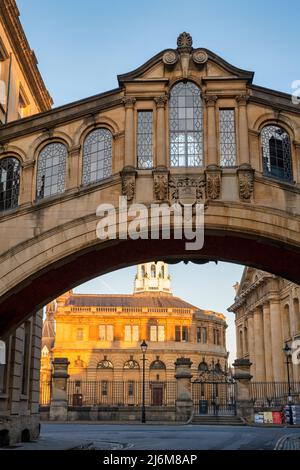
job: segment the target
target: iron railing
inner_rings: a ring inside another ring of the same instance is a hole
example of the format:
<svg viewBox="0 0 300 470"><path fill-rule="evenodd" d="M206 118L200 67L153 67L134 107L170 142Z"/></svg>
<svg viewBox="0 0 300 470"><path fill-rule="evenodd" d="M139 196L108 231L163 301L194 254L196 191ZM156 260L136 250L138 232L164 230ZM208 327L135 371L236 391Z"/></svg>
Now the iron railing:
<svg viewBox="0 0 300 470"><path fill-rule="evenodd" d="M196 381L191 384L192 397L194 408L194 413L198 415L236 415L236 384L233 382L227 381L212 381L198 382Z"/></svg>
<svg viewBox="0 0 300 470"><path fill-rule="evenodd" d="M69 380L67 385L68 405L77 407L86 406L141 406L142 402L142 381L105 381L107 380L93 381ZM146 406L175 406L177 385L176 381L145 381L145 402Z"/></svg>
<svg viewBox="0 0 300 470"><path fill-rule="evenodd" d="M255 408L271 408L282 407L288 403L289 387L287 382L251 382L250 388L251 392L251 398L253 402ZM298 405L300 404L300 382L292 381L290 385L291 391L292 403Z"/></svg>
<svg viewBox="0 0 300 470"><path fill-rule="evenodd" d="M40 406L48 406L50 405L51 397L51 390L52 384L51 386L51 381L46 381L48 382L43 381L41 382L40 383L40 395L39 400Z"/></svg>

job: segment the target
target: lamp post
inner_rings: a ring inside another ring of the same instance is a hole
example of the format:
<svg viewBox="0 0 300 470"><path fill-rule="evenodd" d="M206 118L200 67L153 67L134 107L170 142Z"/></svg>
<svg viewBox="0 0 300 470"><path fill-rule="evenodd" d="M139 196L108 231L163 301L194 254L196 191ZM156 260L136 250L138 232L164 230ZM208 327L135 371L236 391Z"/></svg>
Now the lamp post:
<svg viewBox="0 0 300 470"><path fill-rule="evenodd" d="M289 424L291 425L295 424L293 422L293 415L291 401L292 401L291 390L290 376L289 367L289 359L291 355L291 351L292 351L287 342L286 342L285 346L283 349L284 352L286 357L287 372L288 386L288 395L289 415Z"/></svg>
<svg viewBox="0 0 300 470"><path fill-rule="evenodd" d="M145 403L145 359L146 361L145 355L147 351L147 348L148 346L144 339L140 345L143 356L143 361L142 380L142 420L141 418L142 423L145 423L146 422Z"/></svg>

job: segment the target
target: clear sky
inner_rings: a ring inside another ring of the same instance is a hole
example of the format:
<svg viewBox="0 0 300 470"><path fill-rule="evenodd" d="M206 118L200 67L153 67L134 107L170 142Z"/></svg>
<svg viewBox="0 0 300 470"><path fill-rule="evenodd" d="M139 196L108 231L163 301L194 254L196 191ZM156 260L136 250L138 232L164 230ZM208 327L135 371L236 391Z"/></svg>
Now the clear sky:
<svg viewBox="0 0 300 470"><path fill-rule="evenodd" d="M235 66L256 72L253 83L290 93L292 81L300 79L299 60L299 34L300 0L188 0L154 0L150 1L124 0L17 0L23 25L31 46L35 50L44 79L56 106L87 97L117 87L117 75L135 69L161 50L176 47L176 38L180 32L187 31L192 35L195 47L205 47L216 53ZM200 266L179 264L171 267L174 291L178 295L200 307L213 309L226 313L226 308L232 303L234 296L232 285L241 277L242 267L223 263ZM132 292L134 268L129 268L91 281L77 290L91 293L118 292ZM234 330L233 315L228 313L228 346L234 358Z"/></svg>

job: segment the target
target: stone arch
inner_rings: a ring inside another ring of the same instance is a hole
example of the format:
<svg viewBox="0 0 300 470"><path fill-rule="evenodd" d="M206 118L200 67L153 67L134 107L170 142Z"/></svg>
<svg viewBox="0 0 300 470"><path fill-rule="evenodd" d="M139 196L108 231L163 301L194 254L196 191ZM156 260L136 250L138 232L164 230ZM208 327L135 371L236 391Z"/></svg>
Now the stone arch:
<svg viewBox="0 0 300 470"><path fill-rule="evenodd" d="M0 153L0 159L9 157L11 156L19 160L22 167L26 162L27 158L26 154L22 149L17 146L8 144L9 145L5 146L5 150L4 151Z"/></svg>
<svg viewBox="0 0 300 470"><path fill-rule="evenodd" d="M37 160L38 155L44 146L54 141L58 141L65 145L69 154L69 152L73 145L73 140L69 135L64 132L54 129L53 131L45 132L41 134L30 144L27 155L27 159L32 160Z"/></svg>
<svg viewBox="0 0 300 470"><path fill-rule="evenodd" d="M295 133L295 126L292 120L286 116L281 114L278 118L275 112L271 113L266 113L258 117L254 123L253 128L256 131L260 134L263 128L267 125L274 125L279 126L286 130L286 131L290 136L291 140L291 144L294 139L296 138Z"/></svg>
<svg viewBox="0 0 300 470"><path fill-rule="evenodd" d="M102 128L102 127L107 129L112 133L112 137L120 133L120 129L117 123L112 119L106 116L100 116L93 120L91 117L90 121L85 121L78 127L73 136L74 146L79 146L82 148L83 143L87 135L92 131L98 128Z"/></svg>

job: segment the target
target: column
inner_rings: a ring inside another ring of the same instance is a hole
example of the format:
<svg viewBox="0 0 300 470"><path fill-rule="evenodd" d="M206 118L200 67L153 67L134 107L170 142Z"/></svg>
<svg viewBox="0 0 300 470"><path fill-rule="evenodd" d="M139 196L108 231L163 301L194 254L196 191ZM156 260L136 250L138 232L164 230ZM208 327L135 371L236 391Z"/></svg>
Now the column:
<svg viewBox="0 0 300 470"><path fill-rule="evenodd" d="M207 166L213 165L214 166L218 165L217 139L216 134L216 112L215 107L218 97L214 95L205 95L204 98L206 103L207 109L207 143L208 153L207 162Z"/></svg>
<svg viewBox="0 0 300 470"><path fill-rule="evenodd" d="M68 167L68 171L66 177L66 189L78 188L80 184L79 172L80 166L80 145L78 145L73 147L69 150L68 161L67 163Z"/></svg>
<svg viewBox="0 0 300 470"><path fill-rule="evenodd" d="M135 144L134 125L134 106L136 99L132 97L126 97L122 100L125 106L125 162L124 166L136 167L135 156L135 149L134 142Z"/></svg>
<svg viewBox="0 0 300 470"><path fill-rule="evenodd" d="M241 358L242 356L241 346L240 337L240 331L241 325L239 324L240 325L236 325L236 340L237 354L237 358Z"/></svg>
<svg viewBox="0 0 300 470"><path fill-rule="evenodd" d="M254 312L253 320L254 332L255 362L255 368L256 374L255 381L265 381L265 368L264 345L264 339L263 322L262 311L261 307L257 307Z"/></svg>
<svg viewBox="0 0 300 470"><path fill-rule="evenodd" d="M166 155L166 137L165 114L165 105L167 101L167 97L164 95L154 98L156 105L157 112L156 123L156 166L163 166L167 167L168 163Z"/></svg>
<svg viewBox="0 0 300 470"><path fill-rule="evenodd" d="M285 369L283 347L281 317L280 304L279 300L270 300L270 316L271 334L272 348L273 370L273 376L275 382L280 381L286 381L285 373Z"/></svg>
<svg viewBox="0 0 300 470"><path fill-rule="evenodd" d="M192 376L191 367L192 363L189 358L180 357L176 360L175 365L175 377L177 381L177 388L176 411L176 421L185 421L189 420L192 416L193 407L193 403L191 395L191 380Z"/></svg>
<svg viewBox="0 0 300 470"><path fill-rule="evenodd" d="M234 374L233 376L236 381L236 406L237 416L241 417L249 423L252 423L254 419L254 410L253 403L251 400L251 384L250 382L252 377L250 373L250 369L251 363L248 359L238 359L233 363L234 370Z"/></svg>
<svg viewBox="0 0 300 470"><path fill-rule="evenodd" d="M248 315L248 343L249 355L249 359L251 363L251 375L253 376L253 380L256 380L255 366L256 362L255 352L254 333L253 317L253 313L251 311Z"/></svg>
<svg viewBox="0 0 300 470"><path fill-rule="evenodd" d="M249 139L248 132L247 106L247 102L250 96L246 95L240 95L235 98L238 104L239 128L238 130L239 134L239 164L241 165L246 164L250 165Z"/></svg>
<svg viewBox="0 0 300 470"><path fill-rule="evenodd" d="M263 305L263 323L264 337L265 359L265 364L266 382L270 382L274 381L273 370L272 346L271 332L270 311L270 307L268 303Z"/></svg>
<svg viewBox="0 0 300 470"><path fill-rule="evenodd" d="M68 416L68 405L67 382L68 377L69 379L68 370L68 365L70 364L67 358L55 358L53 361L52 390L52 394L50 406L50 420L66 421Z"/></svg>
<svg viewBox="0 0 300 470"><path fill-rule="evenodd" d="M21 179L21 185L20 189L19 204L30 204L32 203L32 199L35 199L35 194L33 197L32 192L32 186L34 175L34 171L35 161L28 161L30 162L25 162L23 163L20 177Z"/></svg>

